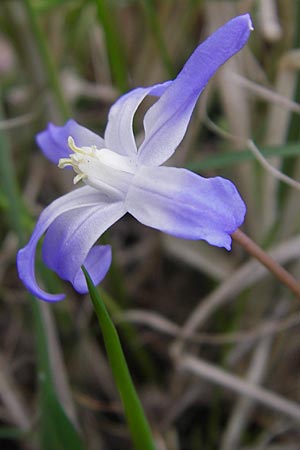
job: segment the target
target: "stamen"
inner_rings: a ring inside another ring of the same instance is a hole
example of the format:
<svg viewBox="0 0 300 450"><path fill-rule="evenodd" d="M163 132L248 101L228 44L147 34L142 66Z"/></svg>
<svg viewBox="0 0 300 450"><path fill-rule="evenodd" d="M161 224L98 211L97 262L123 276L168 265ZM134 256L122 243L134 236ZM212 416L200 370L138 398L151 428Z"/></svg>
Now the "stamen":
<svg viewBox="0 0 300 450"><path fill-rule="evenodd" d="M75 142L72 136L68 136L68 146L70 149L70 153L67 158L59 158L58 167L62 169L66 167L72 167L76 175L74 176L73 183L76 184L82 181L86 184L101 190L105 187L121 193L126 192L126 182L123 180L129 179L137 171L137 165L134 160L126 156L121 155L107 148L98 148L94 145L78 147Z"/></svg>
<svg viewBox="0 0 300 450"><path fill-rule="evenodd" d="M61 158L59 159L58 168L64 169L62 168L64 168L68 166L73 166L73 164L71 158Z"/></svg>
<svg viewBox="0 0 300 450"><path fill-rule="evenodd" d="M77 153L85 155L87 153L81 149L82 148L76 146L74 139L73 140L72 136L69 136L68 139L68 145L71 150L75 153Z"/></svg>
<svg viewBox="0 0 300 450"><path fill-rule="evenodd" d="M72 136L69 136L68 139L68 145L71 150L76 154L80 154L86 156L86 155L90 156L94 156L96 151L97 151L97 147L94 145L93 145L89 147L77 147L74 140Z"/></svg>
<svg viewBox="0 0 300 450"><path fill-rule="evenodd" d="M80 181L87 177L85 174L81 173L79 174L78 174L74 177L73 182L74 185L78 183Z"/></svg>

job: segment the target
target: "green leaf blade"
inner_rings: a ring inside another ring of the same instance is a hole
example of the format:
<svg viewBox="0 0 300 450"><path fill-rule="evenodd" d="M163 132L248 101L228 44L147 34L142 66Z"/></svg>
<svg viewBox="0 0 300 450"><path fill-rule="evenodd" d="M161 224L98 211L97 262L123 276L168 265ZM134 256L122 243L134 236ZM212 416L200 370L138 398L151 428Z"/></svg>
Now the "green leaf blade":
<svg viewBox="0 0 300 450"><path fill-rule="evenodd" d="M98 292L95 287L86 269L83 266L82 269L86 278L89 291L102 333L109 361L116 384L121 397L129 427L136 450L155 450L155 446L153 440L148 422L146 418L141 404L136 392L124 355L117 331Z"/></svg>

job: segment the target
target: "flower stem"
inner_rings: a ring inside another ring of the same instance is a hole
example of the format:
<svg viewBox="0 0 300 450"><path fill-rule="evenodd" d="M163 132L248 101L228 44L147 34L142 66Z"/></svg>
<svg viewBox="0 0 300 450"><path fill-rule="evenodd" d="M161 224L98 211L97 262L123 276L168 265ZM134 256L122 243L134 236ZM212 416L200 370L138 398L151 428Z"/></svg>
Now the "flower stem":
<svg viewBox="0 0 300 450"><path fill-rule="evenodd" d="M259 246L249 237L238 228L231 236L237 242L249 252L253 256L258 260L271 272L284 284L298 297L300 297L300 285L292 275L288 272L273 259Z"/></svg>

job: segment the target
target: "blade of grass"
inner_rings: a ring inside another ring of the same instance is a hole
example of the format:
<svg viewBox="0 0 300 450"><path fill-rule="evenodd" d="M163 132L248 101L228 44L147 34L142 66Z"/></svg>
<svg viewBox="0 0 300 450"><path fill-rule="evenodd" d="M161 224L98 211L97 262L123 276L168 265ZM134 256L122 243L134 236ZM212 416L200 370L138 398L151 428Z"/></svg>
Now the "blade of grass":
<svg viewBox="0 0 300 450"><path fill-rule="evenodd" d="M45 330L45 326L40 301L36 300L33 296L29 295L33 314L33 320L36 338L37 361L38 371L39 393L39 399L41 407L41 422L40 437L43 450L53 450L53 448L58 448L66 450L72 449L77 450L86 450L81 437L60 403L56 392L55 387L49 353L47 337Z"/></svg>
<svg viewBox="0 0 300 450"><path fill-rule="evenodd" d="M29 296L32 309L36 341L38 375L40 394L40 402L42 414L41 440L43 450L52 450L55 448L84 450L84 447L77 431L65 413L57 398L52 377L52 369L50 363L48 347L40 302L36 300L33 296ZM3 183L3 191L7 198L7 202L8 206L7 211L9 225L16 233L18 237L20 245L24 245L25 241L25 234L23 230L23 216L25 213L21 207L22 203L19 195L9 146L9 142L4 132L0 129L0 177ZM0 110L0 121L1 119L1 108Z"/></svg>
<svg viewBox="0 0 300 450"><path fill-rule="evenodd" d="M58 447L67 450L85 450L82 440L78 432L66 414L59 401L55 390L48 348L47 337L45 333L45 329L40 302L30 295L36 334L36 341L38 368L38 378L40 390L40 399L42 411L42 432L41 438L44 450L51 450Z"/></svg>
<svg viewBox="0 0 300 450"><path fill-rule="evenodd" d="M96 313L103 336L105 346L115 382L119 391L124 408L125 414L136 450L156 450L148 422L146 418L141 404L136 392L123 352L116 328L111 320L106 308L88 273L84 267L82 267L87 283L92 302Z"/></svg>
<svg viewBox="0 0 300 450"><path fill-rule="evenodd" d="M168 53L167 47L166 47L160 24L158 18L157 6L153 0L140 0L140 4L141 3L145 11L146 16L153 34L155 40L163 63L168 74L172 78L174 78L176 74L172 63Z"/></svg>
<svg viewBox="0 0 300 450"><path fill-rule="evenodd" d="M147 352L144 348L141 343L138 335L135 329L129 322L120 323L120 329L121 337L123 336L136 362L144 377L146 377L150 380L155 380L158 375L158 373L151 360ZM104 302L109 312L113 316L122 316L122 309L114 299L101 287L99 287L99 291L100 295Z"/></svg>
<svg viewBox="0 0 300 450"><path fill-rule="evenodd" d="M4 211L7 212L7 219L8 223L15 231L19 237L19 240L23 238L22 216L21 211L23 207L20 197L19 197L17 185L15 178L10 175L13 173L13 167L11 159L9 156L9 142L5 133L0 128L0 178L1 188L4 195L5 206ZM2 117L2 108L0 103L0 121Z"/></svg>
<svg viewBox="0 0 300 450"><path fill-rule="evenodd" d="M26 436L26 432L23 431L18 428L12 427L1 427L0 430L0 439L9 439L14 440L23 438Z"/></svg>
<svg viewBox="0 0 300 450"><path fill-rule="evenodd" d="M78 432L60 404L54 382L44 321L40 302L33 297L29 295L33 316L33 322L36 340L37 368L39 387L39 401L41 412L41 424L39 433L43 450L51 450L55 448L84 450L82 440ZM29 220L19 194L10 151L9 141L4 132L0 129L0 173L3 184L3 191L7 200L7 206L6 211L10 227L15 231L18 237L20 246L24 245L26 238L23 225ZM24 0L23 5L15 4L10 6L25 8L22 12L27 14L28 28L32 34L31 41L38 48L38 59L46 84L50 87L56 107L56 113L55 118L59 117L63 120L69 117L68 108L62 93L57 73L55 68L43 33L39 25L31 0Z"/></svg>
<svg viewBox="0 0 300 450"><path fill-rule="evenodd" d="M71 4L73 5L77 3L82 2L83 4L83 0L35 0L34 5L35 11L38 13L42 13L47 12L56 8L65 6L67 4Z"/></svg>
<svg viewBox="0 0 300 450"><path fill-rule="evenodd" d="M51 53L50 53L46 38L41 27L40 26L36 12L31 0L24 0L24 5L30 29L34 37L34 42L37 47L39 55L39 62L42 67L43 75L50 88L56 104L57 114L63 121L67 120L70 116L69 106L65 100L60 83L57 71L53 61Z"/></svg>
<svg viewBox="0 0 300 450"><path fill-rule="evenodd" d="M125 92L127 90L127 77L126 64L124 55L124 51L115 17L115 13L111 2L107 0L95 0L99 20L102 25L106 42L106 46L111 67L112 75L117 86L121 92Z"/></svg>
<svg viewBox="0 0 300 450"><path fill-rule="evenodd" d="M46 419L50 422L52 430L56 431L60 447L64 450L85 450L86 448L84 445L78 432L72 424L58 400L54 392L53 396L53 391L48 386L45 390L45 395L44 404L48 406L48 410L46 412L47 416ZM53 450L53 446L49 448ZM47 435L48 438L48 432Z"/></svg>
<svg viewBox="0 0 300 450"><path fill-rule="evenodd" d="M215 155L213 157L209 157L202 160L189 162L186 165L187 168L195 171L202 170L221 169L219 168L229 167L242 162L256 160L252 152L248 150L241 150L243 151L238 151ZM300 152L299 141L294 143L286 144L283 146L278 146L274 147L264 148L260 150L263 156L267 158L275 156L279 156L284 158L294 156L299 156Z"/></svg>
<svg viewBox="0 0 300 450"><path fill-rule="evenodd" d="M295 1L293 6L294 10L294 23L295 25L294 30L293 48L299 48L300 44L299 28L300 12L300 3ZM293 114L291 119L288 137L288 140L292 140L299 139L300 134L299 127L299 115ZM294 100L299 103L300 99L300 77L298 72Z"/></svg>

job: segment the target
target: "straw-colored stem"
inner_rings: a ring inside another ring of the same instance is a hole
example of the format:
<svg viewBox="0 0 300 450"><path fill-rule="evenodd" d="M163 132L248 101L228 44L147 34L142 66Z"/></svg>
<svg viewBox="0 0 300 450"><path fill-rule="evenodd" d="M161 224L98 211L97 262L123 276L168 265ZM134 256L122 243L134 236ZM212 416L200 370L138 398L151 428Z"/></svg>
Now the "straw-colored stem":
<svg viewBox="0 0 300 450"><path fill-rule="evenodd" d="M232 234L232 238L242 246L253 256L258 260L284 284L298 297L300 297L300 285L289 272L288 272L273 259L259 246L255 242L239 229L238 229Z"/></svg>
<svg viewBox="0 0 300 450"><path fill-rule="evenodd" d="M187 354L175 361L176 362L178 369L195 375L212 383L249 398L265 406L269 407L273 411L281 413L298 422L300 421L300 408L298 403L283 397L262 387L256 385L224 370L202 359Z"/></svg>

